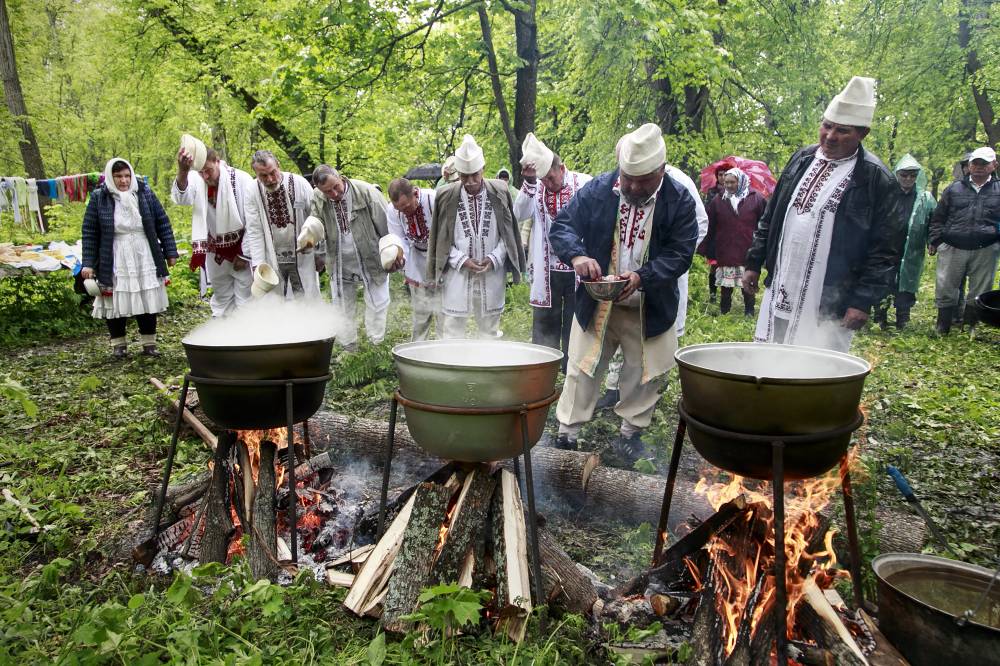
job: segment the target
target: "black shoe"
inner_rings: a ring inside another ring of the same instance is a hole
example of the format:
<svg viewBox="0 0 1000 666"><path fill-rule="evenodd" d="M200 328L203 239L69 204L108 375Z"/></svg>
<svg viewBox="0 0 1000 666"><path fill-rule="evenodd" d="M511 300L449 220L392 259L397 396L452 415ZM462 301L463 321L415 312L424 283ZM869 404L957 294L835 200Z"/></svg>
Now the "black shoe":
<svg viewBox="0 0 1000 666"><path fill-rule="evenodd" d="M128 358L127 345L117 345L113 348L111 356L115 360L122 360Z"/></svg>
<svg viewBox="0 0 1000 666"><path fill-rule="evenodd" d="M570 440L568 436L564 435L559 435L554 442L554 447L561 450L575 451L578 450L578 442L574 439Z"/></svg>
<svg viewBox="0 0 1000 666"><path fill-rule="evenodd" d="M624 468L631 469L634 465L636 461L645 456L646 452L646 447L641 438L641 432L638 432L628 437L620 436L615 442L612 447L613 452L620 458Z"/></svg>
<svg viewBox="0 0 1000 666"><path fill-rule="evenodd" d="M938 335L944 336L949 334L954 320L955 312L957 308L953 306L952 307L938 308L938 315L935 330Z"/></svg>
<svg viewBox="0 0 1000 666"><path fill-rule="evenodd" d="M620 394L618 389L608 389L597 403L595 409L600 410L613 408L620 401Z"/></svg>
<svg viewBox="0 0 1000 666"><path fill-rule="evenodd" d="M143 346L142 355L150 357L158 357L162 356L161 352L157 348L156 344L148 344Z"/></svg>

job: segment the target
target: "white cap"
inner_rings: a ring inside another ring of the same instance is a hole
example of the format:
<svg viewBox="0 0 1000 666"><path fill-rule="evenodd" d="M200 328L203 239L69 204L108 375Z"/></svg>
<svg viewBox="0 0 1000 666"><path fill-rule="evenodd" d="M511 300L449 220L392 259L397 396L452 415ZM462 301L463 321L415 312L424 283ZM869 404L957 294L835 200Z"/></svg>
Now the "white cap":
<svg viewBox="0 0 1000 666"><path fill-rule="evenodd" d="M830 103L823 114L825 119L838 124L865 127L871 127L876 104L875 95L875 79L866 77L854 76L847 85Z"/></svg>
<svg viewBox="0 0 1000 666"><path fill-rule="evenodd" d="M529 132L522 143L522 157L519 164L523 167L533 163L537 176L544 177L551 168L554 158L554 153L539 140L535 136L534 134Z"/></svg>
<svg viewBox="0 0 1000 666"><path fill-rule="evenodd" d="M988 162L992 162L996 160L996 152L991 147L985 146L976 149L969 154L969 161L980 159Z"/></svg>
<svg viewBox="0 0 1000 666"><path fill-rule="evenodd" d="M470 134L465 134L462 143L455 153L455 169L460 174L475 174L484 169L485 165L485 161L482 149Z"/></svg>
<svg viewBox="0 0 1000 666"><path fill-rule="evenodd" d="M180 147L193 157L192 169L199 171L204 167L207 155L207 150L205 144L200 140L189 134L182 134Z"/></svg>
<svg viewBox="0 0 1000 666"><path fill-rule="evenodd" d="M616 149L619 166L622 172L630 176L641 176L654 172L666 162L665 144L659 126L653 123L646 123L633 132L625 135L621 138Z"/></svg>

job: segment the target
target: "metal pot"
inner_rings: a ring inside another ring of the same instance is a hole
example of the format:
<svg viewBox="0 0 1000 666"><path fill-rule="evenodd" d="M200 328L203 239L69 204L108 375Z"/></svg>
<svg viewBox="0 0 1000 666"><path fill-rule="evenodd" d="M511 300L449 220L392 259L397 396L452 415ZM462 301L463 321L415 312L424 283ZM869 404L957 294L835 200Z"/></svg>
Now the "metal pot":
<svg viewBox="0 0 1000 666"><path fill-rule="evenodd" d="M230 429L268 429L287 425L286 390L284 383L269 385L255 385L250 382L261 380L317 379L313 382L293 384L293 421L298 423L312 416L321 405L328 376L333 338L285 344L246 346L215 346L191 344L183 341L193 380L198 390L200 403L207 416L219 426ZM209 383L198 379L214 379L249 383L220 384Z"/></svg>
<svg viewBox="0 0 1000 666"><path fill-rule="evenodd" d="M992 572L974 565L929 555L891 553L876 557L872 564L877 580L879 628L913 666L937 666L941 664L975 664L983 666L1000 666L1000 610L1000 587L994 588L979 614L962 626L954 618L974 607L989 583ZM991 608L993 613L991 626L984 624Z"/></svg>
<svg viewBox="0 0 1000 666"><path fill-rule="evenodd" d="M995 327L1000 327L1000 290L992 290L981 294L974 300L979 310L979 316L981 321Z"/></svg>
<svg viewBox="0 0 1000 666"><path fill-rule="evenodd" d="M534 344L493 340L436 340L401 344L393 348L401 395L407 400L439 407L476 408L512 407L541 401L552 396L563 353L557 350ZM413 439L429 453L445 459L469 462L487 462L505 459L520 454L523 448L519 414L448 414L432 412L404 403L407 426ZM527 417L529 445L533 446L542 435L548 411L548 404L528 411Z"/></svg>
<svg viewBox="0 0 1000 666"><path fill-rule="evenodd" d="M764 479L771 479L771 439L841 432L807 444L787 441L784 457L786 479L807 478L823 473L836 464L846 451L852 430L858 419L858 408L865 379L872 366L856 356L816 348L754 343L717 343L684 347L675 353L681 383L683 408L693 419L688 422L689 435L698 452L712 464L740 475ZM765 441L749 442L732 438L713 429L764 437Z"/></svg>

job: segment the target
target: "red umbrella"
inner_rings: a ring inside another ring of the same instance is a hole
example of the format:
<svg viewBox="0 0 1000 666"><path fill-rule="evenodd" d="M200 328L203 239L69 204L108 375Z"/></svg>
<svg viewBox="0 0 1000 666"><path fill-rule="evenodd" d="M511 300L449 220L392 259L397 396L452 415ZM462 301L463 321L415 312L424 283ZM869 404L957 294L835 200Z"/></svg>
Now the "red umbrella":
<svg viewBox="0 0 1000 666"><path fill-rule="evenodd" d="M703 193L716 186L716 172L721 169L726 169L737 167L744 171L749 177L751 188L768 198L773 192L777 182L767 166L764 162L737 156L729 156L702 169L700 173L700 188Z"/></svg>

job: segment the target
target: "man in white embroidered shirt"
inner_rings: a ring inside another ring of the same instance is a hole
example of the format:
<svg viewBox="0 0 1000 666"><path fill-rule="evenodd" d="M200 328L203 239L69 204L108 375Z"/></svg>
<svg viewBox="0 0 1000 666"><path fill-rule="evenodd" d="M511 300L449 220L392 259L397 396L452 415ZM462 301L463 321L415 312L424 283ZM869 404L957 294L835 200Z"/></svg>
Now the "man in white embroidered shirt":
<svg viewBox="0 0 1000 666"><path fill-rule="evenodd" d="M553 221L558 213L592 177L568 170L557 155L529 132L522 145L522 186L514 202L514 212L517 219L532 219L528 255L528 262L531 278L530 303L533 312L532 331L532 342L561 350L567 355L575 301L576 275L572 266L563 262L552 251L548 236ZM564 356L562 368L566 372L568 356Z"/></svg>
<svg viewBox="0 0 1000 666"><path fill-rule="evenodd" d="M848 352L855 331L866 324L870 311L890 292L906 227L898 206L899 189L890 170L860 144L870 129L875 107L874 79L855 76L827 107L819 129L819 144L801 149L791 157L760 220L746 259L743 288L755 294L762 266L768 271L754 339L758 341L819 347Z"/></svg>
<svg viewBox="0 0 1000 666"><path fill-rule="evenodd" d="M466 134L461 145L454 155L459 182L447 185L437 190L430 235L427 264L431 280L442 287L442 309L444 316L444 338L466 338L468 317L475 318L479 337L495 337L499 331L500 317L505 304L506 272L510 272L514 282L519 282L524 268L524 255L519 232L512 210L513 202L503 180L482 178L485 165L484 153L471 135Z"/></svg>
<svg viewBox="0 0 1000 666"><path fill-rule="evenodd" d="M432 317L440 311L440 292L428 279L427 254L435 200L435 190L427 188L418 188L405 178L397 178L390 182L388 190L392 206L387 209L388 231L402 239L404 248L405 280L410 292L413 324L412 341L426 340L430 333ZM440 337L441 321L438 315L437 329Z"/></svg>

